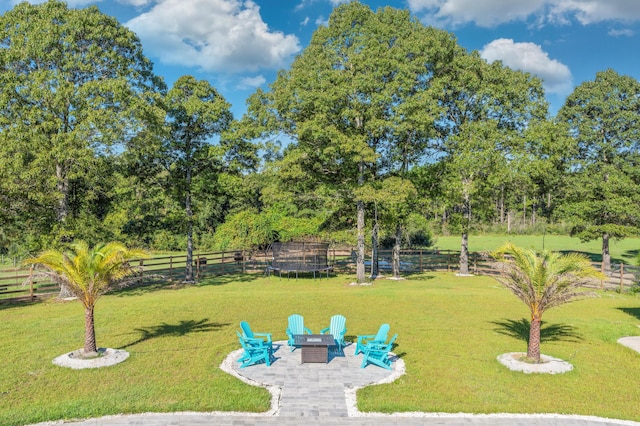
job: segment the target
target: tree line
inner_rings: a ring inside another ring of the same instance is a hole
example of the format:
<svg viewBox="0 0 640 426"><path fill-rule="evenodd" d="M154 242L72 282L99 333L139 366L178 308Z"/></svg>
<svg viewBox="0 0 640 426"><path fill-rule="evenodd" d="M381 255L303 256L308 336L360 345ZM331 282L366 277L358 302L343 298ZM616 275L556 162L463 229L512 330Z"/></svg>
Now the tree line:
<svg viewBox="0 0 640 426"><path fill-rule="evenodd" d="M264 246L270 242L314 237L355 246L358 282L365 281L364 250L392 246L396 254L405 245L428 244L430 232L454 232L461 236L461 273L468 272L468 236L473 230L492 226L504 229L545 227L575 234L584 240L601 239L603 263L609 265L609 240L636 234L640 215L639 134L640 82L608 68L574 89L556 116L550 116L541 81L533 75L483 60L477 52L464 50L450 32L423 25L407 11L386 7L375 11L357 2L339 5L288 69L281 70L267 89L258 89L247 101L247 113L233 118L228 101L208 82L183 75L169 89L143 53L138 36L95 7L69 9L64 2L52 0L36 5L21 3L0 18L0 251L20 256L79 240L98 242L114 240L158 250L217 249Z"/></svg>

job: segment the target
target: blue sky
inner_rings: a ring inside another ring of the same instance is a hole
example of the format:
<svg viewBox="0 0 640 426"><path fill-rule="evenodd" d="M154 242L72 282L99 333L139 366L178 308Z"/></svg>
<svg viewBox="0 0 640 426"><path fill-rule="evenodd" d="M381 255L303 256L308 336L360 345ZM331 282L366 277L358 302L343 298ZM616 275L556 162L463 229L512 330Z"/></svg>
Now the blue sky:
<svg viewBox="0 0 640 426"><path fill-rule="evenodd" d="M239 119L245 110L245 100L258 87L266 88L273 81L278 70L289 66L293 59L308 43L314 30L320 25L324 25L333 8L345 0L152 0L68 0L69 7L84 7L94 3L105 13L113 16L140 36L145 53L154 63L155 70L170 86L181 74L207 80L222 93L231 104L235 116ZM374 9L384 6L407 9L424 24L448 30L455 35L461 45L469 50L478 50L488 61L501 60L509 67L530 72L543 79L551 111L554 115L575 86L595 78L596 72L610 68L640 80L640 0L360 0ZM19 1L0 0L0 14L11 8Z"/></svg>

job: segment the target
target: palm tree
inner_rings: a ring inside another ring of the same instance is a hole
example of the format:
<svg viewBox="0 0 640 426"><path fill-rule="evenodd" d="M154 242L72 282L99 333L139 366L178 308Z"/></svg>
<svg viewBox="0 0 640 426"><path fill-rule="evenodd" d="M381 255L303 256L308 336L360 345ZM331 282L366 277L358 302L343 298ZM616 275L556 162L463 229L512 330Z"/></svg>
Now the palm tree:
<svg viewBox="0 0 640 426"><path fill-rule="evenodd" d="M70 290L84 306L85 312L85 330L84 357L96 356L97 350L94 325L94 307L99 297L110 289L116 284L126 282L128 278L137 271L128 264L131 259L147 257L147 252L137 249L129 249L121 243L115 242L104 244L98 244L93 247L82 241L71 244L69 251L48 250L41 253L37 256L26 260L25 263L46 268L37 274L49 277Z"/></svg>
<svg viewBox="0 0 640 426"><path fill-rule="evenodd" d="M594 278L603 279L602 273L592 266L588 257L578 253L561 254L555 252L543 251L539 253L533 250L522 249L509 242L491 254L498 260L500 274L496 279L511 291L529 307L531 314L530 330L527 351L527 357L536 362L540 362L540 333L542 316L545 311L553 307L582 298L593 295L578 288Z"/></svg>

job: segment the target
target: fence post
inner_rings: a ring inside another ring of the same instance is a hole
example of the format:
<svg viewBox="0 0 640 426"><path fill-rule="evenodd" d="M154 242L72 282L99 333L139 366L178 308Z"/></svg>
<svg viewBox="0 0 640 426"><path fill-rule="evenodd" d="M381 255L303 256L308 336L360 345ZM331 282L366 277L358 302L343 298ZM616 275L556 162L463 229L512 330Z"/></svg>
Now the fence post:
<svg viewBox="0 0 640 426"><path fill-rule="evenodd" d="M139 260L140 272L140 277L143 277L144 273L144 260L142 259Z"/></svg>
<svg viewBox="0 0 640 426"><path fill-rule="evenodd" d="M622 293L624 289L624 265L621 261L620 266L620 293Z"/></svg>
<svg viewBox="0 0 640 426"><path fill-rule="evenodd" d="M419 262L419 267L421 274L423 271L423 251L424 250L420 249Z"/></svg>
<svg viewBox="0 0 640 426"><path fill-rule="evenodd" d="M29 291L30 299L33 300L34 298L33 276L33 265L30 266L29 277L30 288Z"/></svg>
<svg viewBox="0 0 640 426"><path fill-rule="evenodd" d="M170 259L169 267L170 271L169 273L170 277L170 281L172 281L173 269L173 255L170 255Z"/></svg>
<svg viewBox="0 0 640 426"><path fill-rule="evenodd" d="M200 277L200 255L198 254L196 254L196 279L199 279Z"/></svg>
<svg viewBox="0 0 640 426"><path fill-rule="evenodd" d="M242 255L242 270L243 274L246 274L246 262L245 251L243 248Z"/></svg>
<svg viewBox="0 0 640 426"><path fill-rule="evenodd" d="M224 269L225 257L225 253L223 249L222 253L221 262L221 275L224 275Z"/></svg>
<svg viewBox="0 0 640 426"><path fill-rule="evenodd" d="M450 251L448 251L447 256L447 271L450 272L450 264L451 260L450 258L451 254Z"/></svg>
<svg viewBox="0 0 640 426"><path fill-rule="evenodd" d="M477 275L477 253L475 252L473 252L474 271L474 274Z"/></svg>

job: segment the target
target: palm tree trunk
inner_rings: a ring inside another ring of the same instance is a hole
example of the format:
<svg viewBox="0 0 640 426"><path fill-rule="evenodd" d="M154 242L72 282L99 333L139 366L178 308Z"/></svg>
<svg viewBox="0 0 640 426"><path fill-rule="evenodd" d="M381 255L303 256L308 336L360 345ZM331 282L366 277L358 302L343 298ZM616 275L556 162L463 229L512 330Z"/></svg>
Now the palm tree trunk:
<svg viewBox="0 0 640 426"><path fill-rule="evenodd" d="M85 307L85 334L84 351L84 355L88 355L90 354L97 353L97 349L95 333L94 322L94 310L93 305L89 307Z"/></svg>
<svg viewBox="0 0 640 426"><path fill-rule="evenodd" d="M528 343L527 352L527 357L540 363L540 342L541 320L539 317L532 316L530 327L529 339Z"/></svg>

